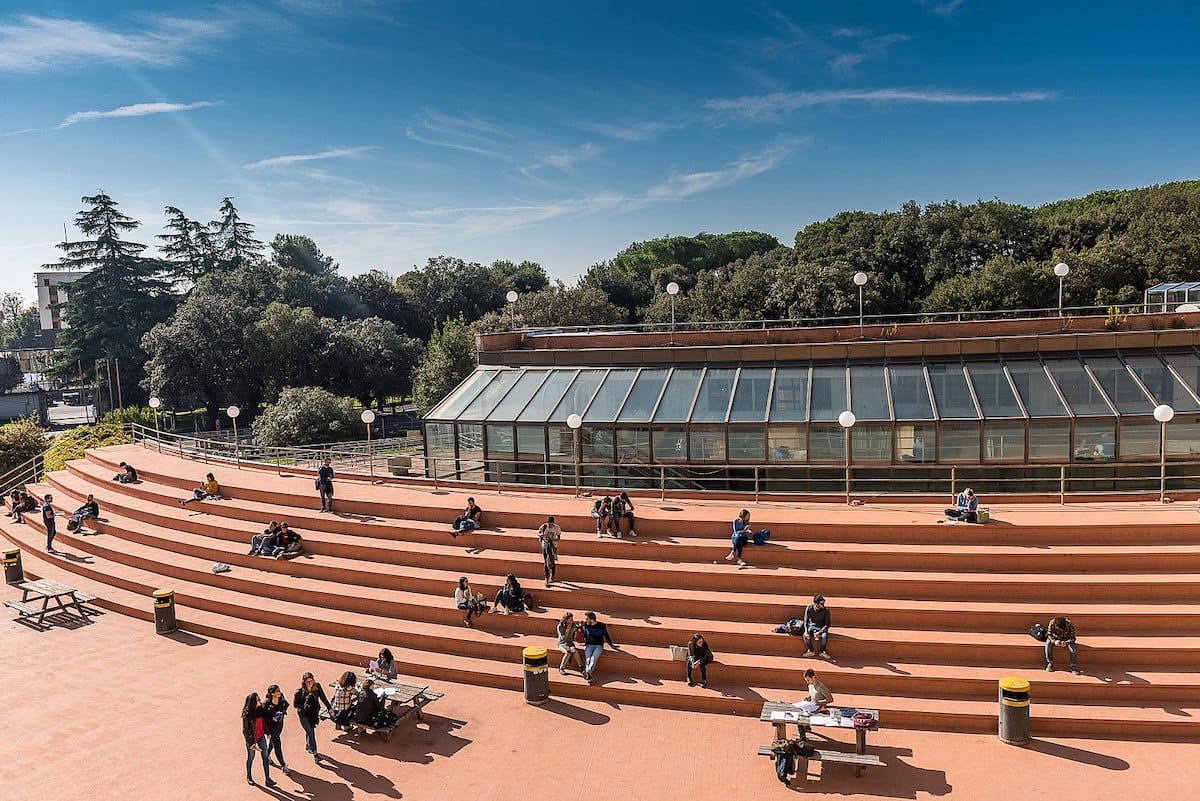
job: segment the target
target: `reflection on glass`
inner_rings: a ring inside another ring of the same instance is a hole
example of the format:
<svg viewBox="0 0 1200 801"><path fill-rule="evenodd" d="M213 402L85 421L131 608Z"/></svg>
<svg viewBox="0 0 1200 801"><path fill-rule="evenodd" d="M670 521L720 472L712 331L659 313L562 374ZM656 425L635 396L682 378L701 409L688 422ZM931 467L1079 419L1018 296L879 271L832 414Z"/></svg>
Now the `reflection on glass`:
<svg viewBox="0 0 1200 801"><path fill-rule="evenodd" d="M852 428L852 438L851 453L852 461L856 463L871 462L888 462L892 461L891 444L891 426L866 424L859 423Z"/></svg>
<svg viewBox="0 0 1200 801"><path fill-rule="evenodd" d="M1200 362L1194 352L1165 354L1163 358L1190 390L1193 394L1200 395Z"/></svg>
<svg viewBox="0 0 1200 801"><path fill-rule="evenodd" d="M1126 357L1126 362L1152 395L1156 404L1168 404L1178 412L1188 412L1200 410L1200 406L1158 356L1148 355Z"/></svg>
<svg viewBox="0 0 1200 801"><path fill-rule="evenodd" d="M1166 449L1168 457L1182 457L1194 460L1200 456L1200 422L1195 419L1183 420L1177 417L1168 426L1166 438Z"/></svg>
<svg viewBox="0 0 1200 801"><path fill-rule="evenodd" d="M728 435L729 442L728 455L730 461L748 461L761 462L765 460L766 452L766 433L764 427L754 428L730 428Z"/></svg>
<svg viewBox="0 0 1200 801"><path fill-rule="evenodd" d="M698 393L691 416L691 422L722 422L726 420L732 392L734 378L736 373L735 369L716 369L710 368L706 372Z"/></svg>
<svg viewBox="0 0 1200 801"><path fill-rule="evenodd" d="M774 391L772 397L770 417L771 422L804 422L806 418L808 395L808 384L809 368L780 368L776 370Z"/></svg>
<svg viewBox="0 0 1200 801"><path fill-rule="evenodd" d="M1078 359L1054 359L1046 361L1046 366L1066 401L1076 416L1111 416L1113 412L1099 389L1087 374Z"/></svg>
<svg viewBox="0 0 1200 801"><path fill-rule="evenodd" d="M504 398L488 415L489 420L504 421L510 421L516 419L546 378L548 371L540 370L529 370L524 373Z"/></svg>
<svg viewBox="0 0 1200 801"><path fill-rule="evenodd" d="M1096 380L1116 407L1119 414L1150 414L1153 410L1153 405L1123 364L1116 357L1093 357L1086 360L1087 364Z"/></svg>
<svg viewBox="0 0 1200 801"><path fill-rule="evenodd" d="M546 452L545 428L541 426L518 425L516 429L517 433L517 446L518 458L527 459L544 459Z"/></svg>
<svg viewBox="0 0 1200 801"><path fill-rule="evenodd" d="M551 424L547 426L548 456L548 461L569 463L573 462L575 457L574 444L574 433L569 427L559 424Z"/></svg>
<svg viewBox="0 0 1200 801"><path fill-rule="evenodd" d="M519 422L540 422L549 420L555 407L560 401L565 391L577 374L576 370L553 370L517 418Z"/></svg>
<svg viewBox="0 0 1200 801"><path fill-rule="evenodd" d="M809 462L831 462L844 463L846 454L845 445L846 435L841 425L815 424L810 426L809 457Z"/></svg>
<svg viewBox="0 0 1200 801"><path fill-rule="evenodd" d="M468 458L479 459L483 457L483 429L481 424L458 424L459 450L460 458Z"/></svg>
<svg viewBox="0 0 1200 801"><path fill-rule="evenodd" d="M1073 445L1074 459L1082 461L1109 461L1116 458L1115 420L1098 421L1092 420L1077 420Z"/></svg>
<svg viewBox="0 0 1200 801"><path fill-rule="evenodd" d="M431 422L425 424L425 439L428 455L432 457L450 457L454 455L454 425L450 423L435 423Z"/></svg>
<svg viewBox="0 0 1200 801"><path fill-rule="evenodd" d="M906 462L932 462L936 460L936 428L933 424L915 425L902 425L895 426L895 453L899 460Z"/></svg>
<svg viewBox="0 0 1200 801"><path fill-rule="evenodd" d="M980 426L976 424L967 424L955 423L942 425L938 454L939 461L948 462L978 462L980 455Z"/></svg>
<svg viewBox="0 0 1200 801"><path fill-rule="evenodd" d="M470 402L459 416L459 419L472 420L481 420L486 419L489 413L516 382L521 375L521 370L507 370L498 373L494 379Z"/></svg>
<svg viewBox="0 0 1200 801"><path fill-rule="evenodd" d="M1120 459L1142 459L1159 458L1160 423L1153 420L1141 420L1123 419L1120 424ZM1168 426L1168 432L1173 427Z"/></svg>
<svg viewBox="0 0 1200 801"><path fill-rule="evenodd" d="M506 457L512 458L514 450L514 434L512 425L490 424L485 426L488 454L490 458Z"/></svg>
<svg viewBox="0 0 1200 801"><path fill-rule="evenodd" d="M807 460L807 440L805 427L797 425L773 425L768 428L769 436L769 450L771 462L803 462Z"/></svg>
<svg viewBox="0 0 1200 801"><path fill-rule="evenodd" d="M617 461L622 464L635 463L647 463L650 459L650 430L646 428L639 428L635 429L617 429L616 437Z"/></svg>
<svg viewBox="0 0 1200 801"><path fill-rule="evenodd" d="M1068 413L1040 363L1036 361L1007 361L1005 365L1030 417L1067 417ZM1033 450L1033 444L1031 439L1031 457Z"/></svg>
<svg viewBox="0 0 1200 801"><path fill-rule="evenodd" d="M701 369L677 369L673 370L654 417L655 422L687 422L696 393L702 371Z"/></svg>
<svg viewBox="0 0 1200 801"><path fill-rule="evenodd" d="M580 371L567 390L551 415L550 420L554 422L564 422L572 414L578 414L582 416L605 375L605 370L589 369Z"/></svg>
<svg viewBox="0 0 1200 801"><path fill-rule="evenodd" d="M811 381L811 420L816 421L836 421L841 413L847 410L847 370L843 367L813 367Z"/></svg>
<svg viewBox="0 0 1200 801"><path fill-rule="evenodd" d="M925 377L924 367L918 365L889 366L892 402L896 420L933 420L933 412Z"/></svg>
<svg viewBox="0 0 1200 801"><path fill-rule="evenodd" d="M970 393L963 366L959 364L940 365L930 364L928 370L931 384L938 413L941 419L978 419L979 415Z"/></svg>
<svg viewBox="0 0 1200 801"><path fill-rule="evenodd" d="M689 437L690 451L689 449L690 459L696 461L725 461L725 429L711 426L693 426L690 431Z"/></svg>
<svg viewBox="0 0 1200 801"><path fill-rule="evenodd" d="M584 426L579 429L580 436L582 460L586 462L603 462L610 463L614 461L614 434L612 429Z"/></svg>
<svg viewBox="0 0 1200 801"><path fill-rule="evenodd" d="M607 376L592 400L583 418L586 423L612 422L624 401L637 371L630 369L615 369L609 371Z"/></svg>
<svg viewBox="0 0 1200 801"><path fill-rule="evenodd" d="M472 401L478 393L499 371L494 369L488 370L481 369L474 372L453 391L427 415L427 419L437 419L452 420L457 418L465 406Z"/></svg>
<svg viewBox="0 0 1200 801"><path fill-rule="evenodd" d="M772 370L768 368L743 368L739 373L729 416L730 422L761 422L765 421L772 378Z"/></svg>
<svg viewBox="0 0 1200 801"><path fill-rule="evenodd" d="M686 442L684 429L680 427L673 427L652 430L652 444L655 461L678 461L686 458Z"/></svg>
<svg viewBox="0 0 1200 801"><path fill-rule="evenodd" d="M1025 460L1025 424L1018 422L1014 423L988 422L984 426L984 458L989 461L1005 461L1020 462Z"/></svg>
<svg viewBox="0 0 1200 801"><path fill-rule="evenodd" d="M1068 422L1045 422L1031 421L1029 428L1029 457L1032 462L1042 460L1060 462L1067 461L1069 456L1071 437L1070 426Z"/></svg>
<svg viewBox="0 0 1200 801"><path fill-rule="evenodd" d="M967 371L982 413L985 418L1020 418L1024 416L1003 368L998 362L967 364Z"/></svg>
<svg viewBox="0 0 1200 801"><path fill-rule="evenodd" d="M662 391L669 371L662 369L645 369L640 372L618 417L620 422L649 422Z"/></svg>
<svg viewBox="0 0 1200 801"><path fill-rule="evenodd" d="M882 366L854 366L850 370L851 391L850 395L852 403L851 409L859 420L890 420L891 416L884 373ZM890 460L890 445L888 448Z"/></svg>

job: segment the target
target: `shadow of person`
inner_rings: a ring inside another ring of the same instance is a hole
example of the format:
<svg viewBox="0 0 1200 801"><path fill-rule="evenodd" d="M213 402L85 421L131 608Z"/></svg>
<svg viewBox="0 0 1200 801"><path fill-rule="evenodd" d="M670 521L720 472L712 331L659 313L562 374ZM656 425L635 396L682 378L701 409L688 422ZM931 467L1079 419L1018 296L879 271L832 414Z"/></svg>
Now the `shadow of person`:
<svg viewBox="0 0 1200 801"><path fill-rule="evenodd" d="M1129 763L1117 757L1049 741L1034 739L1025 747L1029 750L1055 757L1114 771L1129 770Z"/></svg>
<svg viewBox="0 0 1200 801"><path fill-rule="evenodd" d="M427 764L433 761L434 756L451 757L473 741L454 733L466 725L464 721L429 714L426 709L423 721L418 721L410 716L401 720L388 743L384 743L381 738L373 734L343 735L343 739L354 737L354 749L362 753L417 764Z"/></svg>
<svg viewBox="0 0 1200 801"><path fill-rule="evenodd" d="M342 762L322 752L322 766L331 771L348 785L347 789L355 788L369 795L379 795L398 799L404 795L398 791L391 779L385 776L373 773L365 768ZM353 798L355 793L351 793L342 797Z"/></svg>
<svg viewBox="0 0 1200 801"><path fill-rule="evenodd" d="M855 776L851 765L797 761L798 772L791 780L790 789L803 792L815 789L824 794L854 796L863 795L890 798L916 799L920 796L943 796L952 794L953 788L948 782L945 771L923 768L906 762L902 757L913 757L912 749L869 745L866 752L880 757L885 767L866 769L860 778ZM820 775L817 780L807 777L813 773ZM845 750L853 750L849 745Z"/></svg>
<svg viewBox="0 0 1200 801"><path fill-rule="evenodd" d="M278 787L271 790L260 787L270 793L282 797L292 797L301 796L311 799L323 801L352 801L355 795L354 790L348 785L342 782L334 782L328 781L316 775L310 775L292 767L289 778L299 785L299 790L294 793L280 792Z"/></svg>

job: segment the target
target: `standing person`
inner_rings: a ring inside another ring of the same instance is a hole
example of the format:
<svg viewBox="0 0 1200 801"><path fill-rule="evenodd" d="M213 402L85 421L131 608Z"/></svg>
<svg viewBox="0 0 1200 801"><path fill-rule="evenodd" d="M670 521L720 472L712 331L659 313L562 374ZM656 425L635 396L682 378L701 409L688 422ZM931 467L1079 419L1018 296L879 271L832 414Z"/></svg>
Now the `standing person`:
<svg viewBox="0 0 1200 801"><path fill-rule="evenodd" d="M461 514L455 518L452 524L452 536L455 537L462 533L468 532L478 528L482 511L475 501L474 497L468 497L466 506Z"/></svg>
<svg viewBox="0 0 1200 801"><path fill-rule="evenodd" d="M955 500L955 507L946 509L945 514L948 518L960 520L964 522L977 523L978 498L972 488L965 488L963 492L959 493Z"/></svg>
<svg viewBox="0 0 1200 801"><path fill-rule="evenodd" d="M464 625L472 627L471 619L473 615L477 617L483 614L486 609L486 604L478 598L474 594L467 577L464 576L460 578L454 594L455 603L457 608L465 612Z"/></svg>
<svg viewBox="0 0 1200 801"><path fill-rule="evenodd" d="M538 536L543 560L545 585L548 586L554 581L556 568L558 542L560 541L562 534L561 528L556 524L554 516L548 516L547 521L538 528Z"/></svg>
<svg viewBox="0 0 1200 801"><path fill-rule="evenodd" d="M1066 647L1070 660L1070 670L1074 675L1079 675L1080 671L1077 666L1077 649L1075 629L1072 622L1065 616L1056 616L1050 620L1047 630L1047 637L1045 645L1046 672L1053 672L1053 650L1055 646Z"/></svg>
<svg viewBox="0 0 1200 801"><path fill-rule="evenodd" d="M356 674L351 671L345 671L335 686L334 696L331 703L330 715L338 730L342 730L344 726L349 720L357 700L358 692Z"/></svg>
<svg viewBox="0 0 1200 801"><path fill-rule="evenodd" d="M818 594L813 596L813 602L805 608L802 624L802 637L807 647L804 657L813 657L818 650L820 658L827 659L831 658L827 652L827 644L831 622L831 612L826 606L826 600L823 595Z"/></svg>
<svg viewBox="0 0 1200 801"><path fill-rule="evenodd" d="M270 773L264 719L265 710L257 693L250 693L245 699L242 714L242 730L247 752L246 759L246 782L251 785L255 784L251 772L256 752L261 755L266 786L273 787L277 785L270 777Z"/></svg>
<svg viewBox="0 0 1200 801"><path fill-rule="evenodd" d="M604 642L617 651L619 647L612 640L606 625L598 621L595 612L586 612L583 626L585 649L585 659L584 678L590 684L602 653Z"/></svg>
<svg viewBox="0 0 1200 801"><path fill-rule="evenodd" d="M267 752L274 752L278 767L286 774L290 772L283 755L281 741L282 732L287 711L290 705L283 695L280 688L277 684L272 684L267 689L265 699L263 703L265 729L268 740Z"/></svg>
<svg viewBox="0 0 1200 801"><path fill-rule="evenodd" d="M733 529L731 537L731 552L724 558L728 561L736 558L738 566L745 566L746 564L742 557L743 550L750 537L750 512L746 509L742 509L738 517L733 523Z"/></svg>
<svg viewBox="0 0 1200 801"><path fill-rule="evenodd" d="M809 689L809 700L823 710L830 705L834 703L834 697L825 684L818 679L814 670L810 668L805 671L804 677Z"/></svg>
<svg viewBox="0 0 1200 801"><path fill-rule="evenodd" d="M180 505L185 506L193 501L210 499L215 498L220 495L221 489L213 473L208 472L203 486L193 489L191 497L180 500Z"/></svg>
<svg viewBox="0 0 1200 801"><path fill-rule="evenodd" d="M53 541L56 535L56 513L51 504L53 499L51 494L48 493L43 496L43 502L40 508L47 538L46 543L46 551L53 553Z"/></svg>
<svg viewBox="0 0 1200 801"><path fill-rule="evenodd" d="M574 619L573 614L568 611L563 614L557 626L557 646L563 654L559 670L561 674L566 675L568 663L573 663L578 671L583 672L584 668L583 658L575 644L575 633L579 626Z"/></svg>
<svg viewBox="0 0 1200 801"><path fill-rule="evenodd" d="M621 518L627 519L629 523L629 535L632 539L637 537L635 529L635 507L627 492L622 491L617 498L621 503L621 509L619 514L616 509L616 503L614 500L614 516L616 519L616 527L619 534L620 529L620 522Z"/></svg>
<svg viewBox="0 0 1200 801"><path fill-rule="evenodd" d="M700 684L702 688L707 688L707 678L706 671L707 665L712 663L714 659L712 652L705 639L700 633L695 633L687 645L688 652L686 663L687 685L693 687L695 683L692 676L693 667L698 667L701 679Z"/></svg>
<svg viewBox="0 0 1200 801"><path fill-rule="evenodd" d="M294 693L293 704L305 734L306 744L306 752L312 754L316 762L321 758L318 750L315 731L320 721L320 709L323 704L332 718L332 707L323 689L315 680L312 672L305 672L301 677L300 686Z"/></svg>
<svg viewBox="0 0 1200 801"><path fill-rule="evenodd" d="M316 487L319 493L321 505L320 512L333 512L332 503L333 505L334 487L333 483L334 473L330 458L325 458L322 465L317 472Z"/></svg>

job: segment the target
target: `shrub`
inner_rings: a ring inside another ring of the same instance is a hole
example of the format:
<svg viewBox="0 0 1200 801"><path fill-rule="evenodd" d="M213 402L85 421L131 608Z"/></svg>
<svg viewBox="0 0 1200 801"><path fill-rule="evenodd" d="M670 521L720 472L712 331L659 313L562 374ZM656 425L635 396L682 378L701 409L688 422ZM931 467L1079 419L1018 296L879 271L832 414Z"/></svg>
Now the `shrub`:
<svg viewBox="0 0 1200 801"><path fill-rule="evenodd" d="M111 423L118 424L135 423L151 429L155 426L155 417L154 410L148 406L143 407L137 406L115 408L106 413L101 419L101 423Z"/></svg>
<svg viewBox="0 0 1200 801"><path fill-rule="evenodd" d="M275 403L268 406L259 414L252 425L252 430L259 444L274 446L291 446L340 441L354 438L363 428L351 398L340 398L319 387L288 387L283 390Z"/></svg>
<svg viewBox="0 0 1200 801"><path fill-rule="evenodd" d="M65 469L66 461L83 458L86 449L129 443L133 441L131 437L120 424L109 422L102 422L94 426L81 426L67 431L56 437L45 455L45 468L47 472Z"/></svg>
<svg viewBox="0 0 1200 801"><path fill-rule="evenodd" d="M39 425L36 416L31 416L0 425L0 474L5 473L45 451L47 447L47 431Z"/></svg>

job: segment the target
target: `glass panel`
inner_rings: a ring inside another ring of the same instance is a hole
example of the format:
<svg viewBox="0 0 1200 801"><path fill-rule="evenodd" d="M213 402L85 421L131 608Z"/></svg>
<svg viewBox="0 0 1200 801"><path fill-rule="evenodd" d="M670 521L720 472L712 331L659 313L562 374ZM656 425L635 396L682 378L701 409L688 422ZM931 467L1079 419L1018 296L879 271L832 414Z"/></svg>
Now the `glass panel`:
<svg viewBox="0 0 1200 801"><path fill-rule="evenodd" d="M1154 405L1142 390L1121 361L1115 357L1089 358L1085 360L1093 375L1121 415L1130 414L1148 414L1153 411Z"/></svg>
<svg viewBox="0 0 1200 801"><path fill-rule="evenodd" d="M548 371L537 370L535 371L525 371L510 391L498 405L489 413L488 419L500 422L515 420L527 404L548 375Z"/></svg>
<svg viewBox="0 0 1200 801"><path fill-rule="evenodd" d="M1166 434L1166 448L1168 457L1182 457L1194 460L1200 455L1200 422L1194 419L1183 421L1176 418L1168 426Z"/></svg>
<svg viewBox="0 0 1200 801"><path fill-rule="evenodd" d="M722 422L726 421L736 371L732 369L711 369L707 370L699 390L691 417L691 422Z"/></svg>
<svg viewBox="0 0 1200 801"><path fill-rule="evenodd" d="M725 429L721 427L701 427L693 426L690 431L689 441L690 445L690 459L694 461L725 461Z"/></svg>
<svg viewBox="0 0 1200 801"><path fill-rule="evenodd" d="M1068 416L1068 413L1054 389L1041 364L1035 361L1012 361L1005 364L1008 371L1030 417L1053 417ZM1033 444L1031 439L1031 457L1033 450ZM1064 448L1064 459L1067 454Z"/></svg>
<svg viewBox="0 0 1200 801"><path fill-rule="evenodd" d="M1173 368L1185 385L1192 390L1194 394L1200 394L1200 362L1195 354L1191 352L1183 353L1163 354L1164 361Z"/></svg>
<svg viewBox="0 0 1200 801"><path fill-rule="evenodd" d="M1063 462L1068 460L1070 449L1070 424L1065 422L1031 422L1029 426L1029 457L1031 461L1044 460L1048 461Z"/></svg>
<svg viewBox="0 0 1200 801"><path fill-rule="evenodd" d="M967 371L977 400L985 418L1020 418L1024 417L1015 395L1002 366L998 363L967 364Z"/></svg>
<svg viewBox="0 0 1200 801"><path fill-rule="evenodd" d="M971 396L962 364L931 364L927 367L938 412L941 419L978 419L979 415Z"/></svg>
<svg viewBox="0 0 1200 801"><path fill-rule="evenodd" d="M670 461L681 460L685 458L685 452L686 442L684 428L673 428L655 429L651 431L653 451L655 461Z"/></svg>
<svg viewBox="0 0 1200 801"><path fill-rule="evenodd" d="M1175 376L1158 357L1149 355L1127 357L1126 362L1146 387L1155 400L1155 404L1168 404L1178 412L1188 412L1200 410L1200 406Z"/></svg>
<svg viewBox="0 0 1200 801"><path fill-rule="evenodd" d="M771 422L802 422L806 421L809 369L805 368L777 368L775 378L775 383L771 407L770 418Z"/></svg>
<svg viewBox="0 0 1200 801"><path fill-rule="evenodd" d="M811 425L810 430L809 461L814 462L830 462L845 463L845 433L840 425Z"/></svg>
<svg viewBox="0 0 1200 801"><path fill-rule="evenodd" d="M426 423L424 434L427 454L431 457L452 457L454 453L454 425L450 423Z"/></svg>
<svg viewBox="0 0 1200 801"><path fill-rule="evenodd" d="M648 463L650 459L650 432L648 428L640 428L636 429L617 429L616 437L617 461L622 464L631 463Z"/></svg>
<svg viewBox="0 0 1200 801"><path fill-rule="evenodd" d="M896 420L932 420L934 416L925 377L924 368L918 365L889 367L892 402Z"/></svg>
<svg viewBox="0 0 1200 801"><path fill-rule="evenodd" d="M460 415L458 419L473 420L485 420L492 408L500 401L521 375L523 371L515 370L507 370L501 372L468 404Z"/></svg>
<svg viewBox="0 0 1200 801"><path fill-rule="evenodd" d="M1120 458L1125 459L1159 459L1160 424L1152 420L1138 420L1122 419L1120 427Z"/></svg>
<svg viewBox="0 0 1200 801"><path fill-rule="evenodd" d="M551 415L548 419L554 422L564 422L572 414L582 415L600 383L605 376L606 371L595 369L581 370L567 390Z"/></svg>
<svg viewBox="0 0 1200 801"><path fill-rule="evenodd" d="M612 422L625 400L627 394L636 374L636 370L630 369L610 370L583 417L584 421L589 423Z"/></svg>
<svg viewBox="0 0 1200 801"><path fill-rule="evenodd" d="M662 391L663 386L669 372L664 369L654 369L652 370L642 370L638 376L628 397L618 416L618 420L622 422L649 422Z"/></svg>
<svg viewBox="0 0 1200 801"><path fill-rule="evenodd" d="M426 416L427 419L435 419L452 420L457 418L462 410L475 397L485 384L497 375L498 370L477 370L466 379Z"/></svg>
<svg viewBox="0 0 1200 801"><path fill-rule="evenodd" d="M553 370L538 390L517 419L521 422L545 422L549 420L555 407L560 401L567 387L577 375L577 370Z"/></svg>
<svg viewBox="0 0 1200 801"><path fill-rule="evenodd" d="M1015 423L984 423L984 458L989 461L1000 461L1023 462L1025 458L1025 440L1026 426L1022 421Z"/></svg>
<svg viewBox="0 0 1200 801"><path fill-rule="evenodd" d="M739 374L729 418L730 422L765 422L768 397L771 385L772 370L762 368L743 368Z"/></svg>
<svg viewBox="0 0 1200 801"><path fill-rule="evenodd" d="M1076 416L1111 416L1113 412L1104 399L1099 389L1086 373L1078 359L1046 360L1046 366L1066 401Z"/></svg>
<svg viewBox="0 0 1200 801"><path fill-rule="evenodd" d="M517 451L519 459L532 459L541 460L545 458L546 452L546 432L543 426L518 425L516 429L517 437Z"/></svg>
<svg viewBox="0 0 1200 801"><path fill-rule="evenodd" d="M978 424L944 424L941 428L938 455L939 461L956 462L978 462L980 455L979 440L980 436L980 428Z"/></svg>
<svg viewBox="0 0 1200 801"><path fill-rule="evenodd" d="M748 461L761 462L765 460L766 448L766 433L764 427L754 428L730 428L728 433L729 445L728 458L732 461ZM765 414L765 399L763 409Z"/></svg>
<svg viewBox="0 0 1200 801"><path fill-rule="evenodd" d="M487 424L485 428L487 440L487 447L489 458L507 457L512 458L514 451L514 430L512 425Z"/></svg>
<svg viewBox="0 0 1200 801"><path fill-rule="evenodd" d="M892 420L889 406L883 366L857 366L850 369L852 411L859 420ZM884 444L890 455L890 432Z"/></svg>
<svg viewBox="0 0 1200 801"><path fill-rule="evenodd" d="M1073 448L1074 459L1084 461L1092 461L1096 460L1107 461L1115 458L1115 421L1078 420L1076 424Z"/></svg>
<svg viewBox="0 0 1200 801"><path fill-rule="evenodd" d="M806 430L804 426L773 425L768 429L769 435L770 456L771 462L804 462L807 458Z"/></svg>
<svg viewBox="0 0 1200 801"><path fill-rule="evenodd" d="M936 426L930 425L896 425L895 430L895 452L898 459L905 462L934 462L936 455Z"/></svg>
<svg viewBox="0 0 1200 801"><path fill-rule="evenodd" d="M702 369L674 369L665 390L654 417L654 421L677 422L686 422L692 406L702 371Z"/></svg>
<svg viewBox="0 0 1200 801"><path fill-rule="evenodd" d="M483 459L483 432L482 425L476 424L459 424L458 428L459 448L459 456L463 459Z"/></svg>
<svg viewBox="0 0 1200 801"><path fill-rule="evenodd" d="M841 413L847 410L846 368L842 367L814 367L812 371L811 404L811 420L816 421L836 421Z"/></svg>
<svg viewBox="0 0 1200 801"><path fill-rule="evenodd" d="M873 462L892 462L891 444L892 426L886 425L857 424L851 429L852 435L852 448L851 453L852 461L856 463Z"/></svg>
<svg viewBox="0 0 1200 801"><path fill-rule="evenodd" d="M547 426L547 435L549 448L548 461L574 463L574 432L565 425L552 424Z"/></svg>
<svg viewBox="0 0 1200 801"><path fill-rule="evenodd" d="M580 433L582 461L612 463L614 459L614 441L613 430L609 428L599 428L584 426L579 429Z"/></svg>

